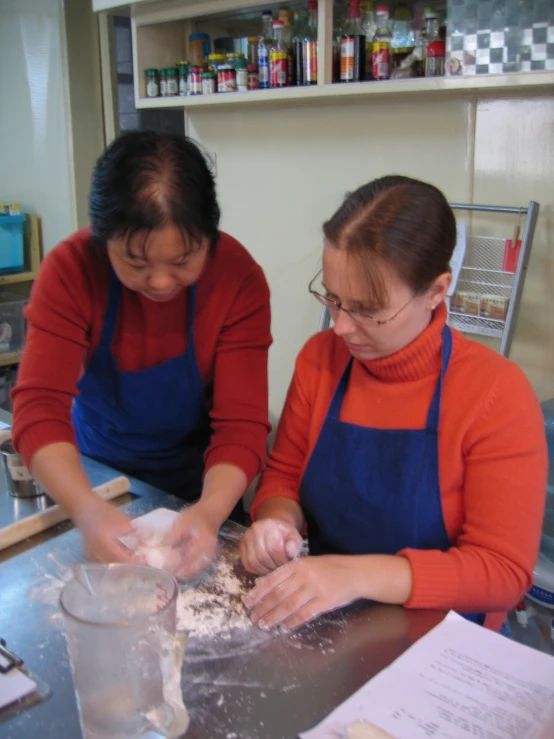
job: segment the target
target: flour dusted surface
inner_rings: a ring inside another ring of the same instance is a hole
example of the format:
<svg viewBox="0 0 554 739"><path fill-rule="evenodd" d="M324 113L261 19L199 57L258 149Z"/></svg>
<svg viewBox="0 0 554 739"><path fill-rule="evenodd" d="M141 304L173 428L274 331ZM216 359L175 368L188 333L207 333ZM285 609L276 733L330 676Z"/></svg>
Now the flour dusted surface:
<svg viewBox="0 0 554 739"><path fill-rule="evenodd" d="M250 620L241 599L249 588L241 581L235 572L235 564L221 557L214 565L214 570L199 584L180 593L177 604L177 628L188 633L189 638L216 638L231 639L234 632L255 629Z"/></svg>

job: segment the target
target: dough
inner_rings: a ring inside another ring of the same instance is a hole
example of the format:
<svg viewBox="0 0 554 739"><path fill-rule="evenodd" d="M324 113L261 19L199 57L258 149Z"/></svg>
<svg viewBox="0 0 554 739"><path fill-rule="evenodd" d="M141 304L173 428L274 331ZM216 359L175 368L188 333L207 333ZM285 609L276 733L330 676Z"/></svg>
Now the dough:
<svg viewBox="0 0 554 739"><path fill-rule="evenodd" d="M351 724L347 731L346 739L396 739L393 736L369 722L363 721L359 721Z"/></svg>

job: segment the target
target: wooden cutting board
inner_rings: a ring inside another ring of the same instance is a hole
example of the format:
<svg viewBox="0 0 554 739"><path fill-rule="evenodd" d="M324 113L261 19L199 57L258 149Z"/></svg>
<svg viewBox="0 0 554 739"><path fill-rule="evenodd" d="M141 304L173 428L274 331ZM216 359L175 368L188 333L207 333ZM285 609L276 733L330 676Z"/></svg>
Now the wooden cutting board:
<svg viewBox="0 0 554 739"><path fill-rule="evenodd" d="M61 506L55 505L45 510L9 525L0 530L0 550L4 549L39 533L69 518ZM98 496L107 501L118 497L130 491L130 481L125 476L120 476L92 489Z"/></svg>

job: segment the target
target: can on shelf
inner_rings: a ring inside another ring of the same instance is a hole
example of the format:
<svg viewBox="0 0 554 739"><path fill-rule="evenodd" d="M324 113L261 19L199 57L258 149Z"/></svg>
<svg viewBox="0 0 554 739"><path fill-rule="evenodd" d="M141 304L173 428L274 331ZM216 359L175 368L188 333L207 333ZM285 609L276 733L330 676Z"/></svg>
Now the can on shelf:
<svg viewBox="0 0 554 739"><path fill-rule="evenodd" d="M150 98L154 98L160 96L159 76L158 69L153 68L149 68L145 70L146 97Z"/></svg>
<svg viewBox="0 0 554 739"><path fill-rule="evenodd" d="M188 95L193 96L202 94L202 75L205 70L201 67L195 67L189 67L187 87L188 87Z"/></svg>
<svg viewBox="0 0 554 739"><path fill-rule="evenodd" d="M236 70L229 65L225 64L219 68L217 78L218 93L235 92L237 89Z"/></svg>

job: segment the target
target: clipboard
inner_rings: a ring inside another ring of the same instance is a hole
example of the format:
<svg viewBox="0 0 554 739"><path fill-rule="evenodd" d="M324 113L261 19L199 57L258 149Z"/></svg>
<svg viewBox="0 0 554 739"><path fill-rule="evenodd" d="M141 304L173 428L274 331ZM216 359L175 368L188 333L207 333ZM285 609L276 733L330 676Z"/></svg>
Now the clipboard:
<svg viewBox="0 0 554 739"><path fill-rule="evenodd" d="M0 638L0 699L2 695L2 681L4 681L4 689L6 694L13 695L24 693L21 697L12 700L0 708L0 723L14 717L28 709L47 700L51 695L51 691L47 684L28 670L21 659L7 648L5 640Z"/></svg>

